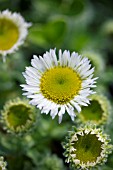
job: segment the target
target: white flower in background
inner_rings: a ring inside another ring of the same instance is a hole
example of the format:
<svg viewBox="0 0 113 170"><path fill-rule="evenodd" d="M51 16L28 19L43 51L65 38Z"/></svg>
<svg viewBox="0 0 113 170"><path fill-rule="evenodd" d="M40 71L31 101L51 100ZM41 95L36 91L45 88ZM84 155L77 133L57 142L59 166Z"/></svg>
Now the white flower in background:
<svg viewBox="0 0 113 170"><path fill-rule="evenodd" d="M81 110L81 106L86 106L89 104L89 100L88 96L89 96L94 93L91 89L91 88L95 87L95 80L98 78L92 78L93 76L94 68L90 69L91 67L90 60L89 62L88 58L83 58L80 54L73 52L71 55L70 52L65 50L63 53L60 49L59 52L58 58L57 58L55 50L50 49L50 52L46 52L43 56L43 57L34 55L32 61L31 59L31 63L32 67L26 67L26 71L23 74L26 80L27 85L20 85L22 86L24 91L28 91L27 92L23 94L25 95L29 98L31 98L30 104L35 105L41 110L41 113L45 113L48 114L49 112L53 120L57 114L59 117L59 124L62 120L63 115L66 111L70 116L73 121L75 116L76 116L75 111L76 109L79 113Z"/></svg>
<svg viewBox="0 0 113 170"><path fill-rule="evenodd" d="M8 10L5 10L0 12L0 56L1 54L3 56L3 60L5 60L5 56L8 54L12 53L16 50L17 50L19 46L23 44L26 37L28 33L28 29L31 25L31 23L29 23L25 22L24 18L18 13L15 12L13 13Z"/></svg>
<svg viewBox="0 0 113 170"><path fill-rule="evenodd" d="M0 156L0 170L6 170L7 163L4 161L4 157L2 156Z"/></svg>

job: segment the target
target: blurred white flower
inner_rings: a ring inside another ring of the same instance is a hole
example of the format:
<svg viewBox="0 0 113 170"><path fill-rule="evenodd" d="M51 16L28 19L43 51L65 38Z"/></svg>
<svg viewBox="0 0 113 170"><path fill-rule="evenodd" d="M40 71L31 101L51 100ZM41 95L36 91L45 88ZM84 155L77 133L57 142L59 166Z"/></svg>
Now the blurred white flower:
<svg viewBox="0 0 113 170"><path fill-rule="evenodd" d="M17 50L19 46L23 44L26 37L28 33L28 29L31 25L31 23L29 23L25 22L24 18L18 13L15 12L13 13L8 10L5 10L0 12L0 56L1 54L3 56L3 60L5 60L5 56L8 54L12 53L16 50Z"/></svg>

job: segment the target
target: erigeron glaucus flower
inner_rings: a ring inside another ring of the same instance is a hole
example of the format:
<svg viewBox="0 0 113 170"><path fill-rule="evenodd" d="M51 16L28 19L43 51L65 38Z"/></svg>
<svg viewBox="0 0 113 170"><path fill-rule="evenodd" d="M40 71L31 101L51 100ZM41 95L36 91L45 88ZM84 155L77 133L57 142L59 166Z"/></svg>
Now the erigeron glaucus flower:
<svg viewBox="0 0 113 170"><path fill-rule="evenodd" d="M24 18L18 13L15 12L13 13L8 10L5 10L0 12L0 55L2 55L4 60L5 60L5 56L8 54L12 53L16 50L17 50L19 46L23 44L26 37L28 33L28 29L31 25L31 23L29 23L25 22Z"/></svg>
<svg viewBox="0 0 113 170"><path fill-rule="evenodd" d="M53 120L57 114L59 117L59 124L62 120L63 115L66 111L70 116L73 121L76 114L75 115L75 110L79 112L81 111L81 106L87 106L89 103L89 96L94 93L91 89L91 88L95 87L95 80L98 78L93 78L93 76L94 68L90 69L91 67L90 60L89 62L88 58L84 58L77 53L73 52L71 55L70 52L65 50L63 53L59 49L59 54L57 58L56 51L51 49L49 50L51 51L44 53L43 57L34 55L32 61L31 59L31 63L32 67L26 67L26 71L23 74L26 80L26 84L24 85L20 85L22 86L24 91L28 91L27 92L23 94L28 96L27 97L32 99L29 104L36 105L41 111L41 113L45 113L48 114L49 112Z"/></svg>
<svg viewBox="0 0 113 170"><path fill-rule="evenodd" d="M106 123L107 123L107 120L109 123L111 112L111 107L110 103L106 97L104 95L100 94L93 94L95 95L91 95L90 98L91 99L90 104L88 107L85 107L83 106L81 111L79 115L78 116L78 122L86 124L88 121L89 123L89 121L98 125L102 125Z"/></svg>
<svg viewBox="0 0 113 170"><path fill-rule="evenodd" d="M0 119L1 117L0 121L2 124L4 129L9 133L15 134L19 134L20 135L25 133L31 130L34 125L36 122L36 118L37 118L36 114L35 109L33 106L29 105L28 101L27 100L23 100L19 98L17 98L13 100L9 100L4 106L3 110L1 112Z"/></svg>
<svg viewBox="0 0 113 170"><path fill-rule="evenodd" d="M6 170L7 163L5 162L3 157L1 155L0 158L0 170Z"/></svg>
<svg viewBox="0 0 113 170"><path fill-rule="evenodd" d="M76 127L73 127L73 130L69 132L67 137L66 138L65 142L62 143L64 150L65 148L64 156L66 157L66 161L68 164L69 162L71 166L78 169L82 169L86 170L99 166L103 164L107 161L108 154L110 154L111 153L113 149L113 145L110 144L110 139L108 135L103 133L103 132L100 128L96 128L96 126L94 125L89 124L84 127L79 127L81 128L76 129Z"/></svg>

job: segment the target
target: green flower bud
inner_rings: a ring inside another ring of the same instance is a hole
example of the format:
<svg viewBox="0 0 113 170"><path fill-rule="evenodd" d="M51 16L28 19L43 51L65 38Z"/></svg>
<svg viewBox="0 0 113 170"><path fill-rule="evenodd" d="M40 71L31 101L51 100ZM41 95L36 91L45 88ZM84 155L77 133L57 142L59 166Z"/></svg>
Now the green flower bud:
<svg viewBox="0 0 113 170"><path fill-rule="evenodd" d="M89 98L91 98L91 104L87 107L82 107L82 111L81 111L79 115L78 113L78 120L80 123L84 123L84 124L90 121L92 123L94 123L98 125L102 125L106 123L107 123L107 122L109 119L111 111L111 107L109 102L107 98L105 96L101 95L93 94L95 95L93 95Z"/></svg>
<svg viewBox="0 0 113 170"><path fill-rule="evenodd" d="M29 104L27 100L22 100L18 98L17 99L8 101L4 106L4 107L1 113L1 122L3 125L4 129L6 129L6 131L14 134L22 134L29 131L32 128L36 121L36 115L35 108L33 106L29 105Z"/></svg>
<svg viewBox="0 0 113 170"><path fill-rule="evenodd" d="M95 167L104 163L107 161L108 154L112 153L113 147L110 143L109 145L110 140L108 135L104 134L100 128L96 128L96 127L97 126L88 124L84 127L81 127L77 129L73 127L73 130L69 132L65 142L63 143L63 147L65 150L64 155L66 158L66 162L71 164L72 167L79 169L90 169L93 167Z"/></svg>

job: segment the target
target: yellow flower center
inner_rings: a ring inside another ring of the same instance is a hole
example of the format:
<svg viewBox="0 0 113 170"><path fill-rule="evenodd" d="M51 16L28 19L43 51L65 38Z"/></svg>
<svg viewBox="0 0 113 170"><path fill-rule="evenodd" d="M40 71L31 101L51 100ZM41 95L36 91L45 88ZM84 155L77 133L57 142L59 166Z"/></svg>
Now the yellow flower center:
<svg viewBox="0 0 113 170"><path fill-rule="evenodd" d="M2 51L8 50L16 43L19 37L19 32L18 28L15 24L15 22L14 24L11 20L4 18L0 18L0 50L4 50Z"/></svg>
<svg viewBox="0 0 113 170"><path fill-rule="evenodd" d="M46 98L58 104L63 104L67 103L72 99L73 99L75 95L77 95L81 87L81 82L82 82L80 77L75 71L68 67L62 67L58 66L58 67L51 68L50 70L45 71L41 78L40 89L45 98Z"/></svg>

